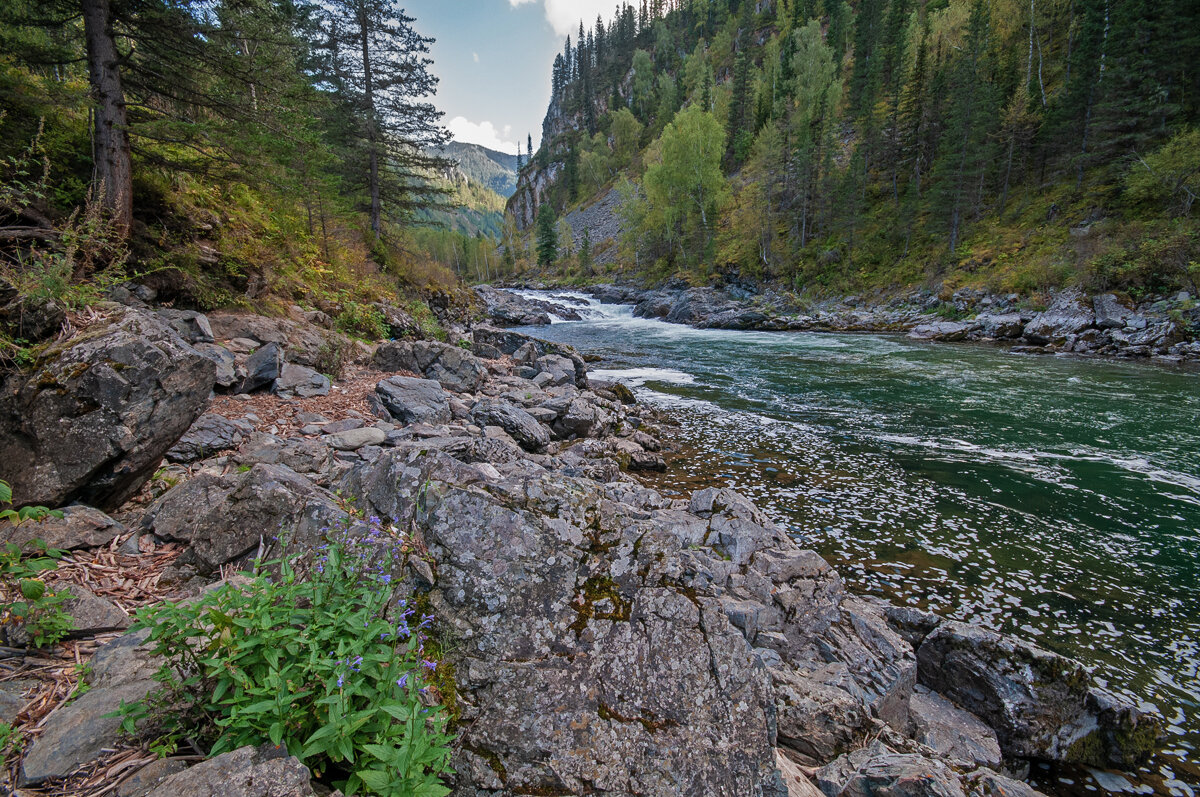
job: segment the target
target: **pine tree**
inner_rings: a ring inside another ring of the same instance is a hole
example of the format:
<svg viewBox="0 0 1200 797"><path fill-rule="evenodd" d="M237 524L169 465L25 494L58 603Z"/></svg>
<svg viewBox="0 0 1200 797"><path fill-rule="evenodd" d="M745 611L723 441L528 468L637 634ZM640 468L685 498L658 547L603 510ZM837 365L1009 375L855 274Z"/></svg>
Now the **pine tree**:
<svg viewBox="0 0 1200 797"><path fill-rule="evenodd" d="M990 31L990 12L987 0L973 0L963 52L953 70L947 126L935 171L938 188L936 211L943 219L948 233L948 243L951 256L956 252L964 223L977 202L977 194L988 159L989 124L995 119L995 93L987 78L985 62Z"/></svg>
<svg viewBox="0 0 1200 797"><path fill-rule="evenodd" d="M432 62L427 58L433 39L418 34L407 16L390 0L328 0L322 7L328 68L348 105L356 110L358 125L350 140L357 154L346 177L366 191L369 224L377 240L382 236L384 205L395 219L403 219L435 202L437 191L427 175L453 167L452 161L429 153L449 142L449 133L439 125L443 113L425 99L435 94L438 80L429 69Z"/></svg>
<svg viewBox="0 0 1200 797"><path fill-rule="evenodd" d="M548 204L542 204L537 217L537 238L536 249L539 266L548 267L554 265L558 258L558 238L555 214Z"/></svg>

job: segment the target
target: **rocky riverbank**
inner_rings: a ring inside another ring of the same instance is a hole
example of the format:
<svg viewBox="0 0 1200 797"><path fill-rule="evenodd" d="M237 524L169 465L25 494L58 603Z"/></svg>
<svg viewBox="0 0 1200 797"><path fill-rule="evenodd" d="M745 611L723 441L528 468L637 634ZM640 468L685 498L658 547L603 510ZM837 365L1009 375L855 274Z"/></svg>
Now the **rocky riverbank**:
<svg viewBox="0 0 1200 797"><path fill-rule="evenodd" d="M456 795L556 794L737 795L1030 795L1020 779L1029 761L1061 761L1121 769L1139 766L1159 745L1163 721L1102 691L1081 665L1014 638L849 594L837 573L816 553L802 549L742 495L709 487L684 498L669 498L645 486L634 474L666 467L654 419L623 386L593 381L579 352L490 325L452 329L450 342L404 339L370 347L350 341L306 318L184 314L114 304L102 307L25 371L6 373L0 398L0 450L19 501L68 507L64 518L38 530L64 549L118 551L130 562L144 556L152 586L168 599L187 599L249 563L281 528L313 550L350 509L403 523L427 558L409 557L395 565L397 591L426 605L446 639L457 736L450 787ZM112 711L149 693L156 665L140 633L117 636L93 652L85 693L57 703L30 696L42 652L13 646L6 680L27 682L8 715L30 738L8 774L20 789L85 793L93 782L121 796L325 794L299 760L265 749L246 748L203 762L190 755L154 762L134 754L146 740L123 737ZM119 597L89 592L78 596L76 639L106 639L129 622ZM320 372L332 350L348 362L341 375Z"/></svg>
<svg viewBox="0 0 1200 797"><path fill-rule="evenodd" d="M883 305L856 297L799 305L793 298L759 286L692 287L671 284L655 289L603 284L587 287L587 292L603 302L633 305L635 316L702 328L769 331L861 332L907 332L913 339L945 342L982 341L1005 345L1018 352L1036 354L1068 353L1179 362L1200 360L1200 302L1185 292L1137 302L1114 294L1085 295L1075 291L1058 292L1038 304L1015 294L1001 296L967 288L950 294L919 291L891 298ZM477 289L494 323L516 326L550 324L550 315L569 321L578 311L569 301L533 300L485 287Z"/></svg>

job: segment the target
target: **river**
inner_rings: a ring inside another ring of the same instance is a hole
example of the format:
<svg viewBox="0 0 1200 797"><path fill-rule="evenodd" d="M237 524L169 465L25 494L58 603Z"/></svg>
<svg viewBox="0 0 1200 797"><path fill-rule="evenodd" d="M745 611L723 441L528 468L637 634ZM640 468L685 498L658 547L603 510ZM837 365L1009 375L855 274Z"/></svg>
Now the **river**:
<svg viewBox="0 0 1200 797"><path fill-rule="evenodd" d="M1094 667L1098 683L1161 711L1170 725L1169 750L1142 773L1162 793L1193 796L1200 760L1200 372L1130 362L1018 355L990 346L916 343L901 336L701 330L633 317L631 306L603 305L577 294L567 297L582 308L585 320L522 330L602 357L591 376L626 382L644 403L673 408L685 452L657 486L682 493L717 481L746 493L804 544L817 550L839 569L849 588L1018 635Z"/></svg>

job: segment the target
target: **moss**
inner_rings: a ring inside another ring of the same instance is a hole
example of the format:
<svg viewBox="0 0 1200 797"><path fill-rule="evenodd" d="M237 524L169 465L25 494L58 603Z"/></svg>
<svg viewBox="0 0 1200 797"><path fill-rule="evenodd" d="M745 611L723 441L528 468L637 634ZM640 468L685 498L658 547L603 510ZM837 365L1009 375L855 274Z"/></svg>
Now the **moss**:
<svg viewBox="0 0 1200 797"><path fill-rule="evenodd" d="M508 773L499 755L492 751L481 748L470 744L464 743L462 748L476 755L483 759L496 774L502 784L507 785Z"/></svg>
<svg viewBox="0 0 1200 797"><path fill-rule="evenodd" d="M1102 731L1097 730L1075 741L1067 750L1064 758L1065 762L1085 764L1092 766L1101 767L1106 764L1106 751Z"/></svg>
<svg viewBox="0 0 1200 797"><path fill-rule="evenodd" d="M579 616L569 627L578 637L592 619L628 622L632 604L621 596L618 585L609 575L605 574L593 576L586 581L570 606ZM595 605L606 600L613 604L610 610L599 608Z"/></svg>
<svg viewBox="0 0 1200 797"><path fill-rule="evenodd" d="M1140 765L1155 754L1159 747L1159 740L1164 730L1159 720L1149 717L1143 716L1135 727L1123 728L1112 734L1112 750L1128 766Z"/></svg>
<svg viewBox="0 0 1200 797"><path fill-rule="evenodd" d="M637 723L643 726L648 733L654 733L658 731L677 726L676 721L665 719L655 719L644 714L636 717L623 716L602 701L598 706L597 712L601 719L608 721L613 721L625 724Z"/></svg>

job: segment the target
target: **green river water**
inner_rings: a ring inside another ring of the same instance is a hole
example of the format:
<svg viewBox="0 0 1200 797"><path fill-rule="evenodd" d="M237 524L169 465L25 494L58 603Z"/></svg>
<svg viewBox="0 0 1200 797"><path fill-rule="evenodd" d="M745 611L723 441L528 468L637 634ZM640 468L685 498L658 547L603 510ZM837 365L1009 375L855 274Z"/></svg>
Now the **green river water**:
<svg viewBox="0 0 1200 797"><path fill-rule="evenodd" d="M1020 635L1093 666L1099 683L1160 710L1171 725L1168 750L1130 785L1167 794L1194 795L1200 764L1200 371L1108 360L1014 355L994 347L916 343L899 336L715 331L632 318L631 308L587 302L586 320L526 331L603 357L592 376L623 380L646 402L673 408L687 452L659 486L680 492L717 481L745 492L804 544L817 550L839 569L849 588ZM1088 793L1097 789L1090 777L1055 772L1046 776Z"/></svg>

